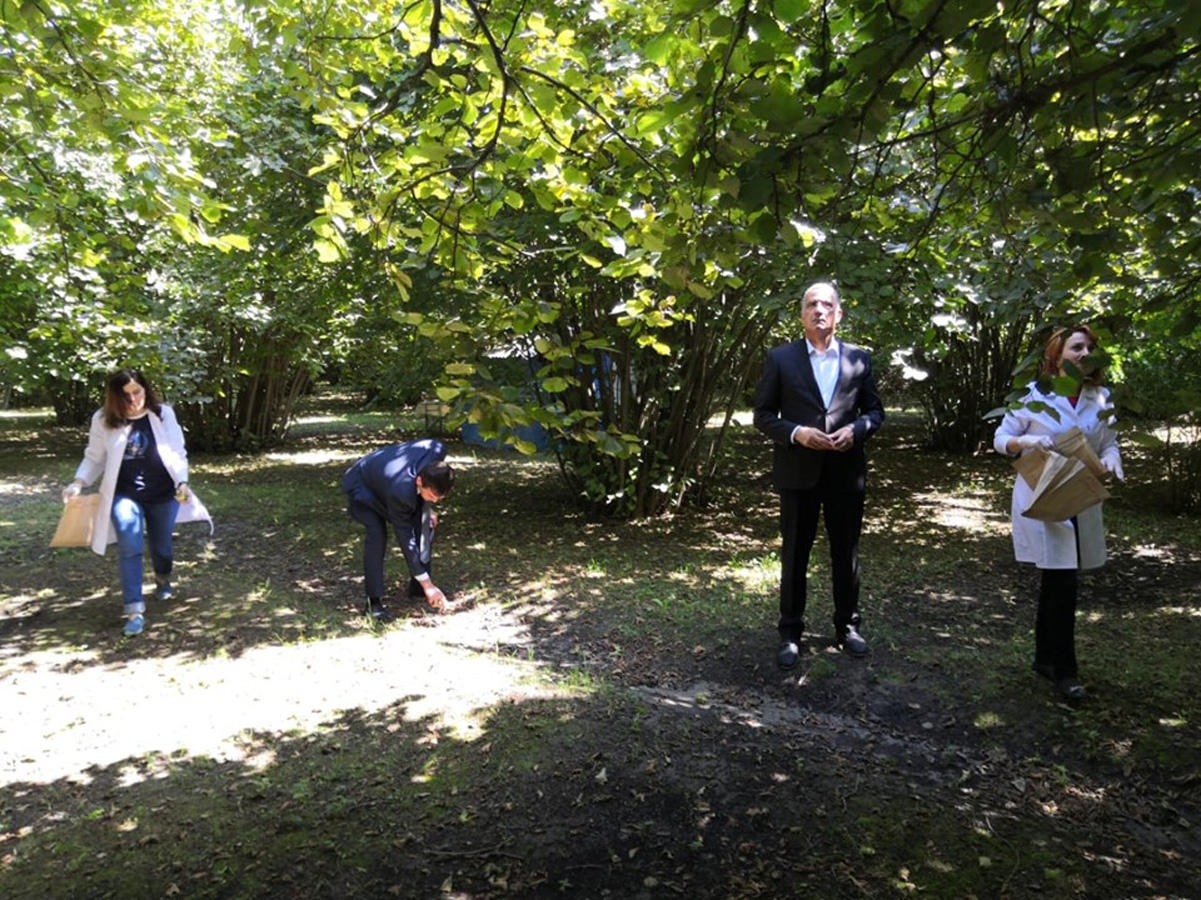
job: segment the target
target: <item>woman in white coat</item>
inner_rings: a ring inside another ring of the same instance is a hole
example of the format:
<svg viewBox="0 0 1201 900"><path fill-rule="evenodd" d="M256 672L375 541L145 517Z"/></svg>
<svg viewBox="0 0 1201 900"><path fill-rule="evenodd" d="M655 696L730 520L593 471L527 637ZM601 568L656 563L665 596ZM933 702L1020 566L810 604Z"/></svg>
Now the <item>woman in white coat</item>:
<svg viewBox="0 0 1201 900"><path fill-rule="evenodd" d="M183 433L171 408L163 404L144 376L136 369L122 368L108 377L104 404L92 417L87 445L73 481L62 490L64 503L100 477L100 500L93 525L92 551L103 556L109 543L117 543L126 635L140 634L144 628L143 571L143 544L148 543L156 582L155 597L164 601L174 594L170 579L173 563L173 531L176 521L211 520L210 516L188 485L188 464Z"/></svg>
<svg viewBox="0 0 1201 900"><path fill-rule="evenodd" d="M1106 560L1104 526L1099 502L1067 521L1049 522L1021 516L1032 503L1032 489L1020 476L1015 478L1011 511L1015 556L1018 561L1032 564L1042 571L1035 627L1034 671L1053 680L1061 694L1071 702L1083 700L1087 693L1078 678L1074 634L1079 572L1099 568ZM1053 449L1053 437L1075 426L1083 433L1108 474L1124 481L1119 447L1112 425L1113 412L1107 389L1101 385L1103 367L1089 364L1088 357L1097 347L1096 335L1082 324L1054 332L1045 349L1040 375L1075 379L1078 389L1069 397L1032 385L1017 407L1007 412L995 433L994 446L998 453L1013 456L1038 448Z"/></svg>

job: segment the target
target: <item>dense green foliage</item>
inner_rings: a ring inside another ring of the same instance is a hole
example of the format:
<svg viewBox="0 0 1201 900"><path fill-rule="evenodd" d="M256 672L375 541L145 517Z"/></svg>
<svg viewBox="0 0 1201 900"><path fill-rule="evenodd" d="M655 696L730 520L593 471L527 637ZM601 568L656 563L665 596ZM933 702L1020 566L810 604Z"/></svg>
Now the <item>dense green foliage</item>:
<svg viewBox="0 0 1201 900"><path fill-rule="evenodd" d="M845 333L911 374L935 446L976 449L1038 328L1073 317L1096 321L1118 360L1169 386L1158 347L1198 348L1198 57L1199 10L1166 0L1122 2L815 0L514 3L255 0L122 6L41 1L3 5L0 132L10 148L0 189L5 386L52 398L63 417L79 414L99 370L126 358L159 372L209 445L272 441L287 429L295 397L318 371L339 372L372 395L411 400L432 367L445 365L438 395L492 436L537 422L550 432L569 482L593 508L636 515L663 511L701 494L717 448L704 435L705 421L744 403L765 343L795 335L792 301L810 280L836 278L848 303ZM518 356L533 364L501 369L491 360Z"/></svg>

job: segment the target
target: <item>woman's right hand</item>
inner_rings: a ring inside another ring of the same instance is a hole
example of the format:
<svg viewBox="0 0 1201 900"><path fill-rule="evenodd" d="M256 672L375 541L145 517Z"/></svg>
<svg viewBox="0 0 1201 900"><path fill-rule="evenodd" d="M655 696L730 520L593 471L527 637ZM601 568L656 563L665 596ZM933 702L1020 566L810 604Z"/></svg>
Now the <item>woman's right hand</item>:
<svg viewBox="0 0 1201 900"><path fill-rule="evenodd" d="M62 490L62 500L65 505L72 499L80 494L82 490L82 485L77 479L65 486Z"/></svg>
<svg viewBox="0 0 1201 900"><path fill-rule="evenodd" d="M1054 450L1054 440L1048 435L1039 435L1025 434L1012 439L1012 443L1016 445L1020 450L1033 449Z"/></svg>

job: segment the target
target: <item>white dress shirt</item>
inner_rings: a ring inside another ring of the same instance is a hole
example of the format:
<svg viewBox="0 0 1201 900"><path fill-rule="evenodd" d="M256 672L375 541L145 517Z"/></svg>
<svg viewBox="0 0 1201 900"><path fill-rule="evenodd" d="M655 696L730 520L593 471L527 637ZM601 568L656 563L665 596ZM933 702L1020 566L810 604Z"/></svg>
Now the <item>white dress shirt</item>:
<svg viewBox="0 0 1201 900"><path fill-rule="evenodd" d="M805 341L808 351L810 364L816 380L824 406L828 409L832 401L839 374L840 346L838 340L832 337L826 351L818 351L806 337ZM790 441L797 444L797 438L802 426L798 426L792 430Z"/></svg>
<svg viewBox="0 0 1201 900"><path fill-rule="evenodd" d="M838 379L839 369L840 346L837 338L831 338L829 345L825 351L819 351L806 337L805 341L808 349L810 362L824 405L829 408Z"/></svg>

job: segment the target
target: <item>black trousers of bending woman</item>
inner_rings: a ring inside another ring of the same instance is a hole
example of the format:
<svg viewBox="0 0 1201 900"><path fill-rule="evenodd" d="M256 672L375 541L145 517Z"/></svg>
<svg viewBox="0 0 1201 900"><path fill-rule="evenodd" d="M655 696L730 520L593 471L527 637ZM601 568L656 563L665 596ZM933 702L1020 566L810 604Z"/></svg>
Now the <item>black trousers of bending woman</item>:
<svg viewBox="0 0 1201 900"><path fill-rule="evenodd" d="M1076 569L1042 569L1035 629L1035 650L1034 669L1055 679L1074 678L1078 675L1074 639L1074 629L1078 589L1078 577Z"/></svg>

